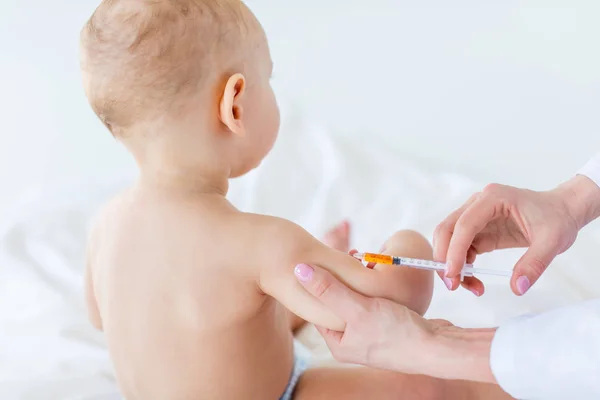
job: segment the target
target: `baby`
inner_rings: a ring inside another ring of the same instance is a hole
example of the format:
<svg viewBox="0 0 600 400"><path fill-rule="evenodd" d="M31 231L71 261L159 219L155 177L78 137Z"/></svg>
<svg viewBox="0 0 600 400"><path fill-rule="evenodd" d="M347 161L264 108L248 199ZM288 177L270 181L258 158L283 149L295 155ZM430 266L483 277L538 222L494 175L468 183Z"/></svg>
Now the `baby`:
<svg viewBox="0 0 600 400"><path fill-rule="evenodd" d="M294 353L293 331L303 320L342 332L346 325L296 283L294 267L301 262L325 267L352 288L368 296L384 297L406 305L421 314L427 310L432 294L432 274L424 271L377 266L371 271L347 254L347 224L331 233L328 242L338 249L323 244L294 223L278 218L241 212L227 201L228 180L256 168L274 145L279 126L279 113L270 81L273 66L264 30L246 6L238 0L104 0L82 31L81 46L84 87L92 108L111 133L130 151L140 168L140 177L134 185L105 206L89 238L86 272L86 300L92 325L104 332L120 388L127 399L311 399L466 398L497 393L494 388L460 382L450 382L365 368L309 369L303 356ZM394 234L382 248L387 254L430 259L431 247L423 237L410 231Z"/></svg>

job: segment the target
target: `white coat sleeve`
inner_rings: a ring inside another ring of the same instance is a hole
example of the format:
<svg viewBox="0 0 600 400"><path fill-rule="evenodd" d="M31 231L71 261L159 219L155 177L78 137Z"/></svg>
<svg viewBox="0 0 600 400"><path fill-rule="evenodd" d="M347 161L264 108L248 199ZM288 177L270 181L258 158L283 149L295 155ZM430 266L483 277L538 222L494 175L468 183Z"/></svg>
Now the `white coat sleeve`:
<svg viewBox="0 0 600 400"><path fill-rule="evenodd" d="M578 174L587 176L589 178L600 187L600 153L588 161L588 162L578 173Z"/></svg>
<svg viewBox="0 0 600 400"><path fill-rule="evenodd" d="M600 299L554 310L538 315L520 317L500 326L493 339L490 358L491 369L499 385L509 394L518 399L600 399ZM593 158L579 171L600 186L600 154Z"/></svg>
<svg viewBox="0 0 600 400"><path fill-rule="evenodd" d="M520 317L500 326L496 333L492 342L490 361L492 371L499 385L511 396L518 399L600 399L600 299L598 299L533 316Z"/></svg>

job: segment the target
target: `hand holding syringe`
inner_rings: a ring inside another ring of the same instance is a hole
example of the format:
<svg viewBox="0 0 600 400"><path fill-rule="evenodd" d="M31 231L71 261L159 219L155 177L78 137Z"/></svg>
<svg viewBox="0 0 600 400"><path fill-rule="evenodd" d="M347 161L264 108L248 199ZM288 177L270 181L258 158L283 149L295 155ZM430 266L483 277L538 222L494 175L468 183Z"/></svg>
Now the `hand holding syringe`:
<svg viewBox="0 0 600 400"><path fill-rule="evenodd" d="M369 263L395 265L434 271L446 271L446 264L444 263L418 259L402 257L396 257L387 255L370 253L355 253L351 255L360 261ZM471 264L465 264L461 274L461 278L474 276L476 274L492 275L509 277L512 275L512 271L506 271L476 268Z"/></svg>

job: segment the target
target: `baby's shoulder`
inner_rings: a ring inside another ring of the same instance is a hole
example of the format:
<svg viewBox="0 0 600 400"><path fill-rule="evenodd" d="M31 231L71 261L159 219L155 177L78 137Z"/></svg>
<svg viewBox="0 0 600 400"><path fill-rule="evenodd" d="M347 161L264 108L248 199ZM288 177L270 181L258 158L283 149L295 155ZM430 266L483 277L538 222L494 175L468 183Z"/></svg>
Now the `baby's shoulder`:
<svg viewBox="0 0 600 400"><path fill-rule="evenodd" d="M289 220L283 218L266 215L247 213L239 213L240 220L253 235L265 235L270 237L274 240L279 239L283 241L287 239L301 235L304 229L297 224Z"/></svg>
<svg viewBox="0 0 600 400"><path fill-rule="evenodd" d="M90 227L87 240L87 249L88 253L93 253L98 248L104 234L103 234L114 221L118 221L122 214L124 197L125 198L127 193L123 192L115 196L103 205L94 215L91 221Z"/></svg>
<svg viewBox="0 0 600 400"><path fill-rule="evenodd" d="M244 221L245 231L249 241L252 245L253 252L261 263L268 263L272 261L278 262L290 258L295 258L297 255L305 252L313 246L316 239L300 226L294 222L281 218L264 215L250 214L244 213L242 217Z"/></svg>

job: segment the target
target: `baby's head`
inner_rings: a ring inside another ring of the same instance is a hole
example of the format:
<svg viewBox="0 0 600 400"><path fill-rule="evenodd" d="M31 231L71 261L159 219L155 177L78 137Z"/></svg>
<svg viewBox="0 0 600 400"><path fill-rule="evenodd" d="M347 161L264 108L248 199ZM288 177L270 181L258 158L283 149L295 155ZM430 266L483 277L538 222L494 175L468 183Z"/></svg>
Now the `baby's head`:
<svg viewBox="0 0 600 400"><path fill-rule="evenodd" d="M249 9L239 0L104 0L81 32L81 61L85 91L94 111L116 138L124 142L139 160L163 151L176 160L207 157L230 160L230 176L238 176L257 166L273 145L279 126L279 113L270 82L272 63L264 31Z"/></svg>

